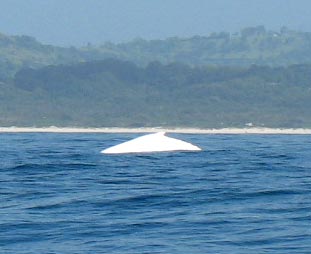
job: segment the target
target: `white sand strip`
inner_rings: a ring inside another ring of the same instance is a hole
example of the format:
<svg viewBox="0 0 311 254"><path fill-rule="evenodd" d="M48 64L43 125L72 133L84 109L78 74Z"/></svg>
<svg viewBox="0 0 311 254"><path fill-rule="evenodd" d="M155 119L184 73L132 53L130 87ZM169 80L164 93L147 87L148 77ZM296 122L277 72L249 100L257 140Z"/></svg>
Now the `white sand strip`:
<svg viewBox="0 0 311 254"><path fill-rule="evenodd" d="M258 128L254 127L250 128L233 128L211 129L182 128L157 128L159 127L151 128L120 128L116 127L110 128L90 128L60 127L45 127L41 128L31 127L0 127L0 133L150 133L159 132L178 133L201 134L306 134L311 135L311 129L297 128L298 129L266 128Z"/></svg>

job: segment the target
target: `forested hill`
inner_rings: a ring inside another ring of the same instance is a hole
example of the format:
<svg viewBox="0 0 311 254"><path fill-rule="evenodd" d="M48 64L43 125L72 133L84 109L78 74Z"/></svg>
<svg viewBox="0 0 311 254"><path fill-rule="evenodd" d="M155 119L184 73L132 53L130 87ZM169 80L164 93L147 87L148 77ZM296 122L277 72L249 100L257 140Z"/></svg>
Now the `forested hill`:
<svg viewBox="0 0 311 254"><path fill-rule="evenodd" d="M244 66L248 66L252 64L275 66L285 66L293 64L311 63L311 33L292 31L284 27L279 31L269 31L261 27L246 28L235 34L231 34L223 32L210 34L205 36L197 36L190 38L169 38L165 40L147 40L139 39L126 43L117 44L107 43L97 46L88 45L81 48L72 47L68 48L41 44L33 38L28 36L7 36L0 33L0 82L13 77L16 72L21 69L27 67L38 68L53 64L70 64L79 62L99 60L110 58L116 58L122 60L130 61L144 67L155 60L165 64L178 62L193 66L217 65Z"/></svg>
<svg viewBox="0 0 311 254"><path fill-rule="evenodd" d="M241 127L248 125L275 127L311 127L311 33L292 31L283 27L280 31L268 31L263 27L245 28L238 34L216 33L205 36L197 36L185 39L177 38L149 41L138 39L131 42L119 44L107 43L100 46L89 45L81 48L68 48L42 44L32 37L26 36L9 36L0 34L0 126L48 126L52 125L67 126L105 127L110 126L138 127L145 126L186 127Z"/></svg>
<svg viewBox="0 0 311 254"><path fill-rule="evenodd" d="M90 47L85 49L90 55L94 54L100 56L104 54L135 62L135 63L144 65L156 60L163 63L179 62L195 66L198 65L217 65L248 66L252 64L275 66L284 66L294 64L307 63L311 63L311 33L292 31L284 27L279 31L268 31L262 26L258 27L246 28L239 33L231 34L225 32L213 33L207 36L196 36L189 38L169 38L165 40L154 40L150 41L139 39L126 43L116 45L108 43L100 47Z"/></svg>
<svg viewBox="0 0 311 254"><path fill-rule="evenodd" d="M277 127L311 127L311 65L294 65L286 67L262 67L258 66L244 67L192 67L182 64L171 64L165 65L158 62L151 63L144 67L140 67L132 63L110 59L110 60L44 67L40 69L23 69L16 74L14 80L4 83L0 81L0 126L75 126L100 127L117 126L131 127L152 126L181 127L242 127L251 123L256 126Z"/></svg>
<svg viewBox="0 0 311 254"><path fill-rule="evenodd" d="M0 81L4 81L13 77L15 73L19 70L23 68L38 68L49 65L54 64L66 64L78 62L83 60L78 49L72 47L70 48L65 48L42 44L35 39L29 36L8 36L0 33Z"/></svg>

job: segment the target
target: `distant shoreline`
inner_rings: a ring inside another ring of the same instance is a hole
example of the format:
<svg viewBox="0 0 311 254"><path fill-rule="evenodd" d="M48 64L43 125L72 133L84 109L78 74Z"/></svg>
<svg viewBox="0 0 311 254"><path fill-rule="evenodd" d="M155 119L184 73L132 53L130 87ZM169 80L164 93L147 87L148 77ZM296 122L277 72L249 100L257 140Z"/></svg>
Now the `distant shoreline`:
<svg viewBox="0 0 311 254"><path fill-rule="evenodd" d="M297 128L263 128L259 127L245 128L233 128L211 129L187 128L162 128L158 127L136 128L120 128L116 127L106 128L93 128L59 127L42 127L38 128L34 127L0 127L0 133L147 133L162 132L173 133L196 134L266 134L303 135L311 135L311 129Z"/></svg>

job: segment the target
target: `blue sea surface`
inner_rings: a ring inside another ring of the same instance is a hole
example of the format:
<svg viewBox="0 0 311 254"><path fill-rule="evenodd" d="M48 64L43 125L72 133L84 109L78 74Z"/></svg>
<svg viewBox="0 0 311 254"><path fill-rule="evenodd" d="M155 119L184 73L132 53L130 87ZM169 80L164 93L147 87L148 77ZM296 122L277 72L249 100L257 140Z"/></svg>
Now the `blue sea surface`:
<svg viewBox="0 0 311 254"><path fill-rule="evenodd" d="M0 254L53 254L83 254L116 253L120 254L155 253L176 253L180 254L211 253L235 254L286 253L311 253L311 135L205 135L171 134L169 136L185 140L201 147L203 152L184 152L118 155L104 155L99 153L103 149L138 136L140 134L55 134L32 133L28 134L0 134Z"/></svg>

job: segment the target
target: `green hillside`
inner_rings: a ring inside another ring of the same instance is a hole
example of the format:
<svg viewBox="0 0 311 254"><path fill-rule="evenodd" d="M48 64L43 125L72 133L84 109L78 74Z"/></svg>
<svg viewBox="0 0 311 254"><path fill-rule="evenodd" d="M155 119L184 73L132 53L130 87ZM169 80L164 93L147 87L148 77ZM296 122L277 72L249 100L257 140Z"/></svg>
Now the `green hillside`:
<svg viewBox="0 0 311 254"><path fill-rule="evenodd" d="M38 68L49 65L54 64L58 64L71 63L78 62L83 60L80 56L80 54L78 50L74 48L64 48L41 44L36 39L29 36L7 36L3 34L0 34L0 80L3 81L13 77L15 73L19 70L23 68Z"/></svg>
<svg viewBox="0 0 311 254"><path fill-rule="evenodd" d="M278 32L268 31L263 27L245 28L237 34L219 33L183 39L179 38L149 41L138 39L131 42L119 44L108 43L98 46L89 45L81 48L68 48L42 44L30 36L9 36L0 34L0 126L48 126L52 125L65 126L92 126L96 127L111 126L138 127L142 126L193 127L241 127L251 124L258 126L277 127L311 127L311 33L293 31L283 28Z"/></svg>
<svg viewBox="0 0 311 254"><path fill-rule="evenodd" d="M311 127L311 65L294 65L287 67L262 67L258 66L244 67L191 67L181 64L174 64L164 65L158 62L154 62L145 67L139 67L132 63L111 59L102 61L81 63L72 65L48 66L38 70L26 69L19 71L11 82L1 83L0 104L0 126L82 126L105 127L109 126L138 127L144 126L191 127L242 127L249 123L257 126L278 127Z"/></svg>
<svg viewBox="0 0 311 254"><path fill-rule="evenodd" d="M269 31L260 25L259 27L245 28L240 33L231 34L223 32L217 33L213 33L207 36L197 36L189 38L169 38L165 40L154 40L150 41L138 39L128 43L116 44L107 43L100 47L92 47L81 49L88 52L90 56L100 56L104 54L122 59L129 60L141 65L145 65L152 61L158 61L164 63L180 62L194 66L211 64L218 65L248 66L252 64L275 66L284 66L294 64L307 63L311 63L311 33L292 31L284 27L279 31Z"/></svg>
<svg viewBox="0 0 311 254"><path fill-rule="evenodd" d="M263 26L246 28L238 33L232 34L223 32L210 34L205 36L197 36L190 38L170 38L163 40L149 40L138 39L125 43L116 44L107 42L101 45L94 46L90 45L79 48L72 47L68 48L41 44L33 38L28 36L9 36L0 34L0 80L4 80L12 77L19 70L26 67L38 68L49 65L65 64L69 64L81 62L101 60L109 58L130 61L140 66L145 66L154 61L158 61L164 64L178 62L193 66L217 65L226 66L250 66L251 64L275 66L285 66L293 64L311 63L311 33L292 31L284 27L279 31L268 31Z"/></svg>

